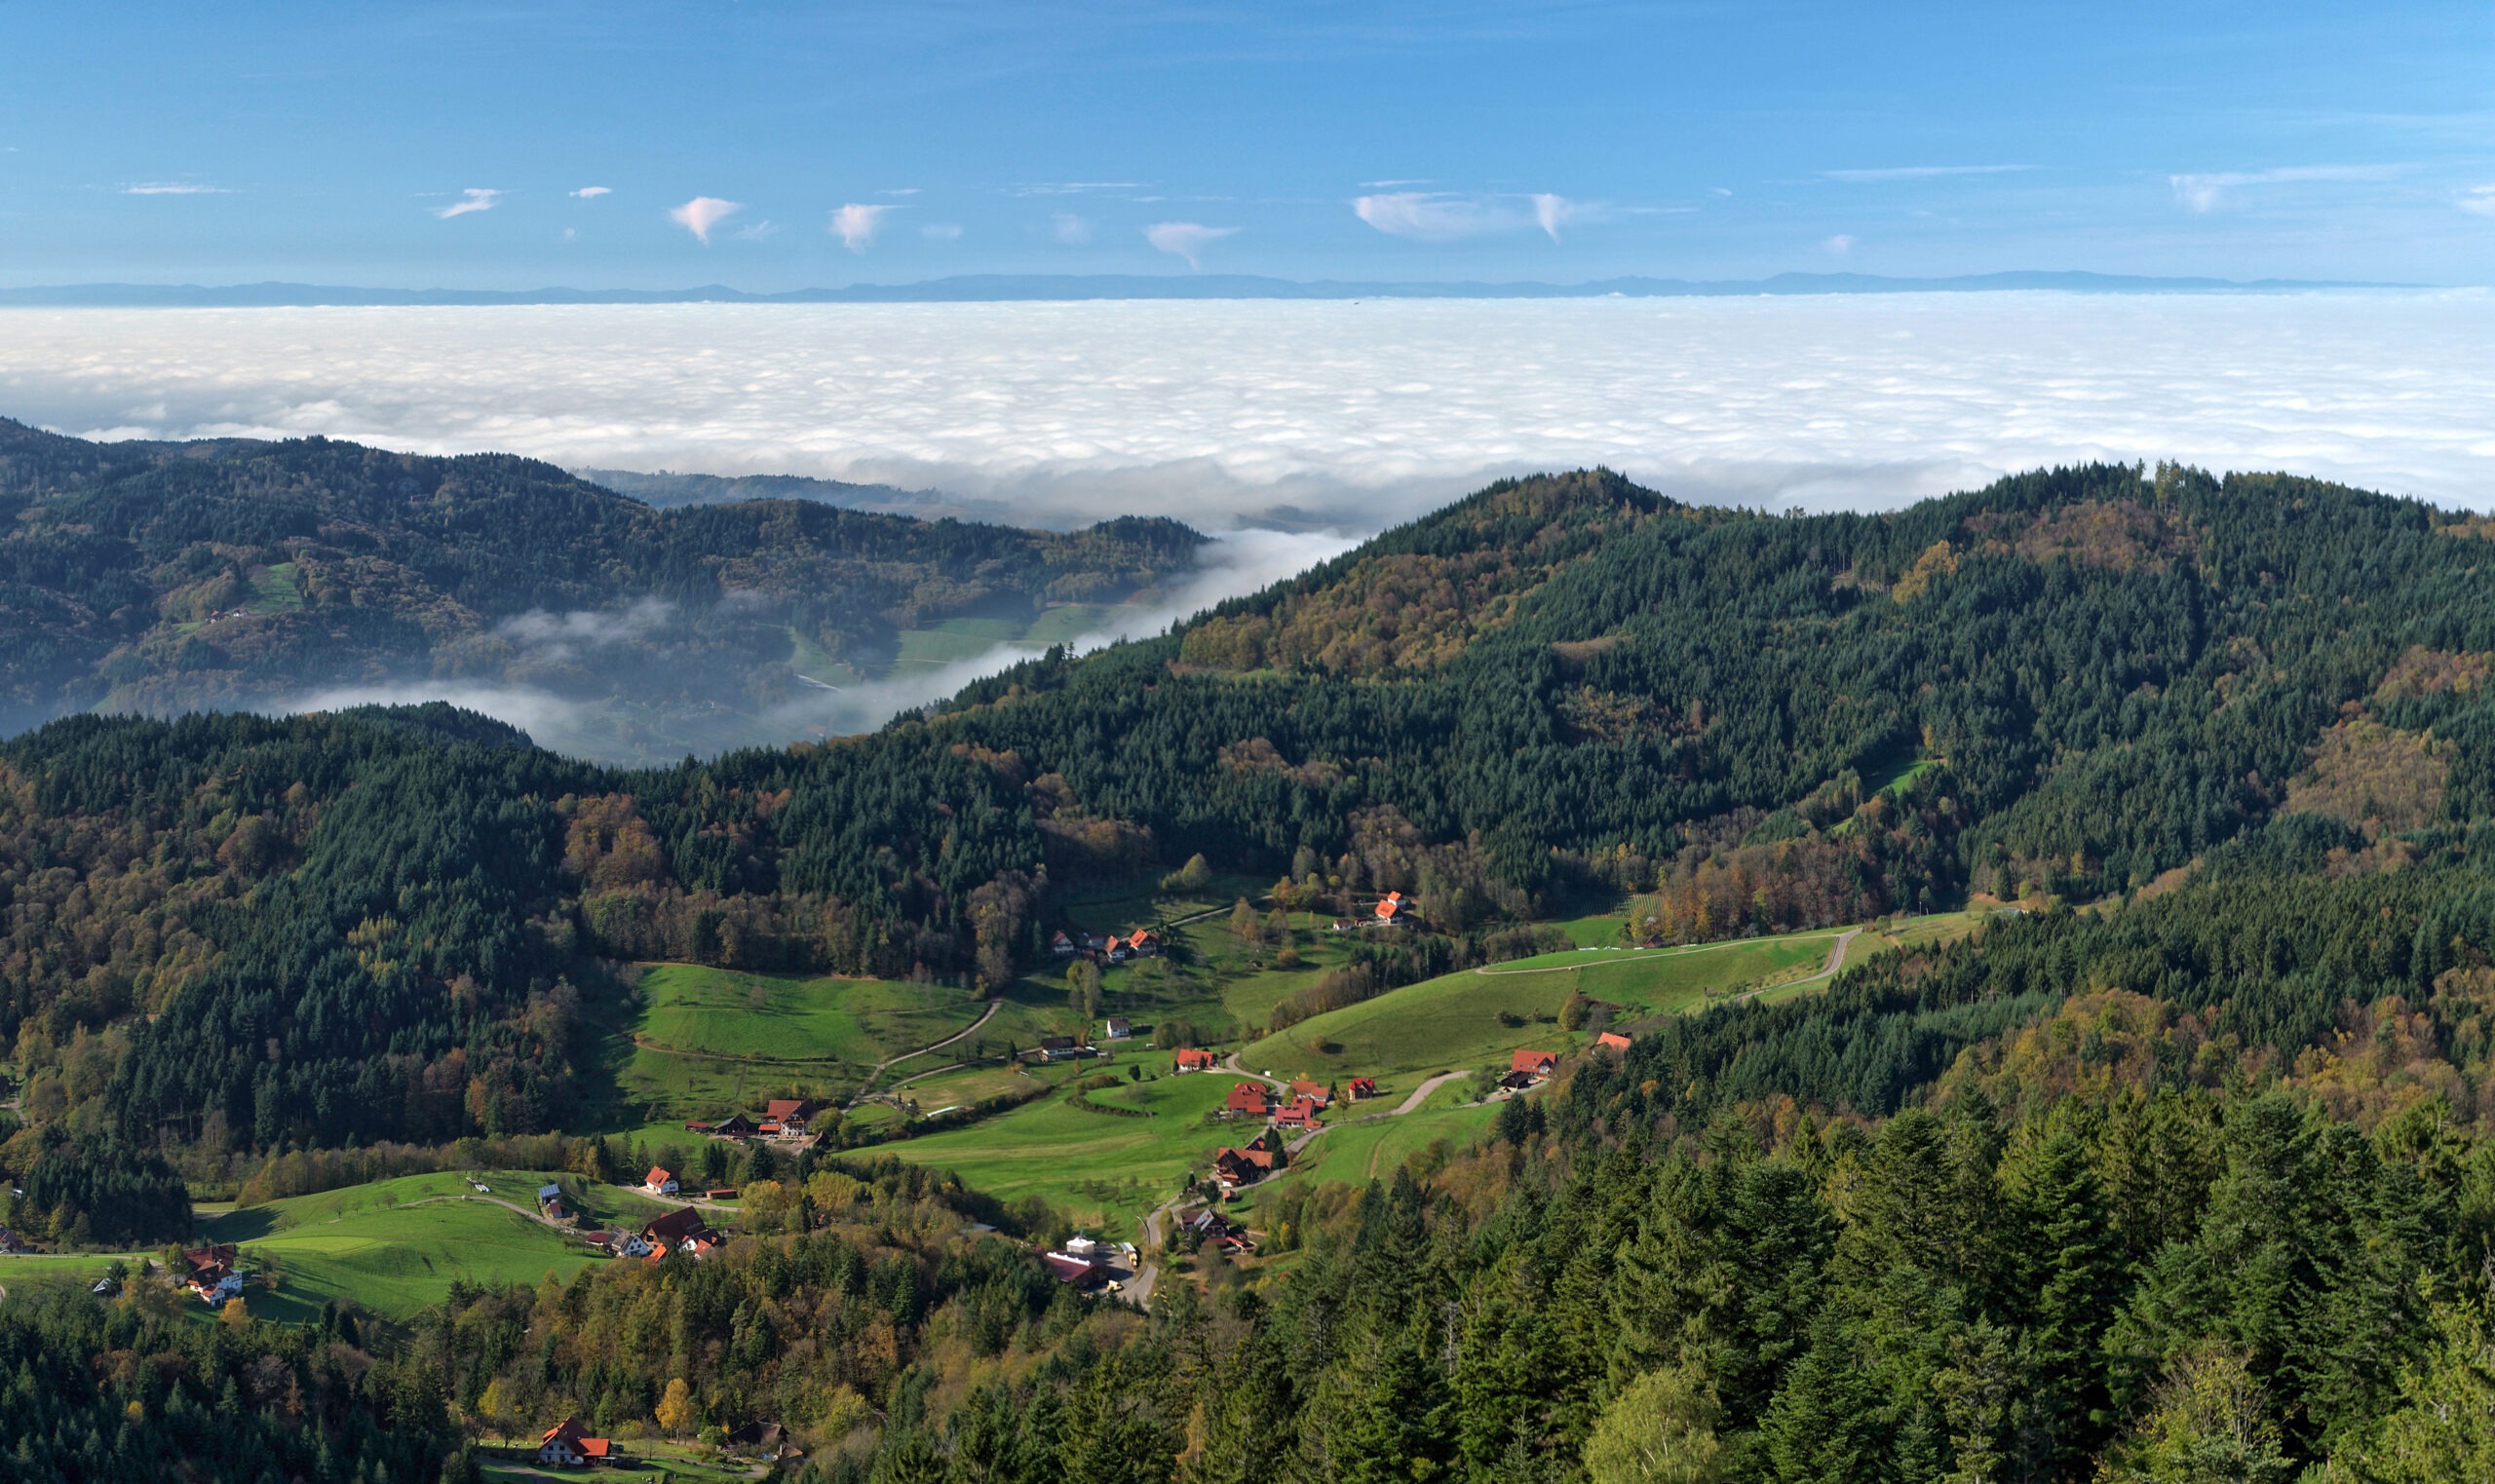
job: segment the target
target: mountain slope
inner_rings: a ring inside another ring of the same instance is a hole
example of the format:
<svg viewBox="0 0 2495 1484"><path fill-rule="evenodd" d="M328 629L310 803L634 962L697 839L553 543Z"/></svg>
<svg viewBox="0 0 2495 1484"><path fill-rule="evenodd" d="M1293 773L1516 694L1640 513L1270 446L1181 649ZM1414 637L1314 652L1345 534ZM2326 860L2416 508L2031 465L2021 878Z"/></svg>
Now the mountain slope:
<svg viewBox="0 0 2495 1484"><path fill-rule="evenodd" d="M1031 532L840 510L812 501L763 499L661 512L536 462L505 456L417 457L327 441L89 444L0 421L0 509L11 518L0 563L0 725L16 727L81 705L167 712L200 704L264 704L321 689L428 677L438 683L521 686L579 702L698 711L763 712L812 680L879 673L896 659L902 631L963 618L1025 628L1048 605L1124 601L1191 568L1200 537L1173 521L1121 520L1071 533Z"/></svg>

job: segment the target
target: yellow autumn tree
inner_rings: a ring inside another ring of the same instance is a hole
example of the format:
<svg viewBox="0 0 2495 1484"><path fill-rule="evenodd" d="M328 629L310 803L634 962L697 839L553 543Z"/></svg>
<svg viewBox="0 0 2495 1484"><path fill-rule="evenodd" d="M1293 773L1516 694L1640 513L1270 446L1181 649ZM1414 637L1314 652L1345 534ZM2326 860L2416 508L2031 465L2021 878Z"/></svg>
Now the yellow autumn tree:
<svg viewBox="0 0 2495 1484"><path fill-rule="evenodd" d="M229 1328L240 1329L250 1327L250 1317L245 1300L236 1296L226 1301L220 1312L221 1322Z"/></svg>
<svg viewBox="0 0 2495 1484"><path fill-rule="evenodd" d="M654 1416L662 1429L671 1434L681 1436L691 1431L697 1419L697 1414L688 1384L680 1377L671 1381L655 1410Z"/></svg>
<svg viewBox="0 0 2495 1484"><path fill-rule="evenodd" d="M497 1376L486 1386L476 1406L477 1419L500 1438L508 1438L513 1432L514 1410L504 1379Z"/></svg>

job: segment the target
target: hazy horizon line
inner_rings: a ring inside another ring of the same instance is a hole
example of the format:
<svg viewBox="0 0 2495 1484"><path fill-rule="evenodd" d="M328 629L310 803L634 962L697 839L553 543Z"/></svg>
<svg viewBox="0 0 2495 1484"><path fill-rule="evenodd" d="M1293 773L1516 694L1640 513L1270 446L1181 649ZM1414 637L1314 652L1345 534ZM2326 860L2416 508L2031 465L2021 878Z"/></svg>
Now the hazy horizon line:
<svg viewBox="0 0 2495 1484"><path fill-rule="evenodd" d="M1841 272L1786 272L1761 278L1707 280L1633 275L1580 282L1444 280L1296 280L1249 274L972 274L892 284L869 283L775 290L751 290L717 285L651 289L545 286L512 289L335 285L275 281L223 285L105 283L0 287L0 308L145 308L443 307L550 305L1056 302L1135 299L1189 300L1533 299L2049 291L2078 293L2279 293L2359 290L2448 290L2485 286L2364 281L2108 274L2083 270L2013 270L1990 273L1915 277Z"/></svg>

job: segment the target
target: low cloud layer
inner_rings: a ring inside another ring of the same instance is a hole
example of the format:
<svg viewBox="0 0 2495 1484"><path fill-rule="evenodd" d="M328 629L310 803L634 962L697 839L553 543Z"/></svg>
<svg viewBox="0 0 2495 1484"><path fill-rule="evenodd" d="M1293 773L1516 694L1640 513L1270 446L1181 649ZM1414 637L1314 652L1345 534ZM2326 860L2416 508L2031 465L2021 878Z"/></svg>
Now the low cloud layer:
<svg viewBox="0 0 2495 1484"><path fill-rule="evenodd" d="M2077 459L2186 459L2217 468L2284 468L2483 509L2495 496L2495 295L2459 291L2253 296L1988 294L1659 300L527 307L507 309L0 310L0 414L93 438L325 435L429 452L510 449L571 466L793 474L943 490L1026 524L1062 526L1128 512L1174 514L1210 530L1257 524L1375 531L1503 474L1603 463L1660 486L1775 505L1890 507L2010 470Z"/></svg>

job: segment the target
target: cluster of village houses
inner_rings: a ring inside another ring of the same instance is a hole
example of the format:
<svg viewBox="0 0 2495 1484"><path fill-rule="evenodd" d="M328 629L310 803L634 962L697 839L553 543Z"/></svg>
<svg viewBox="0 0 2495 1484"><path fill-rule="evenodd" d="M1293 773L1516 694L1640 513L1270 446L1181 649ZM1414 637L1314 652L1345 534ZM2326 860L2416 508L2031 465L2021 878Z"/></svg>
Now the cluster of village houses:
<svg viewBox="0 0 2495 1484"><path fill-rule="evenodd" d="M1153 930L1140 928L1103 934L1077 929L1056 931L1049 942L1050 953L1058 960L1087 957L1112 964L1158 956L1163 950L1163 939ZM1332 920L1329 930L1336 932L1416 926L1421 922L1417 901L1399 891L1382 895L1367 916Z"/></svg>
<svg viewBox="0 0 2495 1484"><path fill-rule="evenodd" d="M1147 929L1134 929L1121 933L1099 934L1079 931L1058 931L1051 937L1050 954L1058 959L1089 957L1114 964L1125 963L1132 959L1154 957L1162 953L1163 941L1157 933Z"/></svg>
<svg viewBox="0 0 2495 1484"><path fill-rule="evenodd" d="M634 1227L606 1230L577 1229L578 1216L564 1207L561 1187L549 1183L537 1192L540 1215L553 1224L576 1226L575 1237L616 1257L657 1262L672 1250L699 1258L718 1248L726 1238L710 1227L700 1209L690 1204L673 1207ZM689 1132L734 1141L768 1140L791 1141L806 1138L827 1110L821 1101L805 1098L769 1099L758 1120L740 1113L718 1123L689 1122L684 1125ZM635 1187L646 1195L663 1199L729 1199L738 1194L734 1188L688 1191L675 1171L654 1164Z"/></svg>
<svg viewBox="0 0 2495 1484"><path fill-rule="evenodd" d="M761 1139L791 1141L805 1138L825 1112L825 1106L817 1100L801 1098L769 1099L757 1120L740 1113L718 1123L689 1122L684 1124L687 1131L721 1139L742 1140Z"/></svg>

